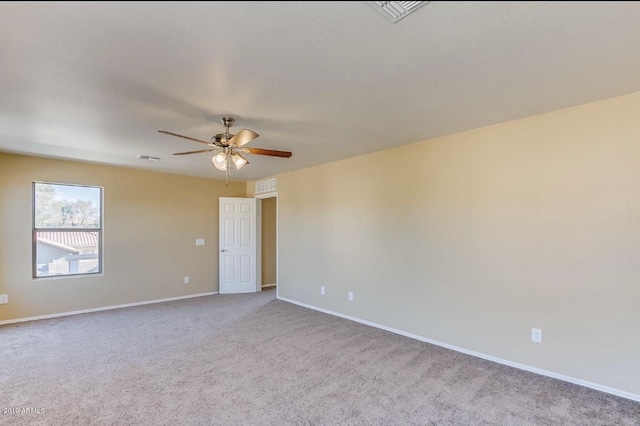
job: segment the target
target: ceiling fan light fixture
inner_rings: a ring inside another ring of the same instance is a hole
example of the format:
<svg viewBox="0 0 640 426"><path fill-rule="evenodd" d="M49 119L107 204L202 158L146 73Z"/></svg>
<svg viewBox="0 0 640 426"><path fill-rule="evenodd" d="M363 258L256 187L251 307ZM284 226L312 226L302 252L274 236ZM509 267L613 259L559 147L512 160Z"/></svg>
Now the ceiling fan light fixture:
<svg viewBox="0 0 640 426"><path fill-rule="evenodd" d="M223 152L221 152L212 157L212 162L215 167L219 170L223 171L227 170L228 161L227 160L227 154Z"/></svg>
<svg viewBox="0 0 640 426"><path fill-rule="evenodd" d="M226 129L224 133L217 133L208 141L187 136L163 130L158 130L158 132L172 136L196 142L207 146L207 148L193 151L181 152L173 153L173 155L186 155L209 152L216 152L210 160L217 170L225 171L225 182L230 177L231 163L235 165L236 169L240 169L250 162L241 154L247 153L251 154L285 158L290 158L293 154L288 151L283 151L259 148L244 148L243 146L250 142L259 136L258 133L248 129L243 129L234 135L230 133L230 127L234 124L235 120L231 117L224 116L221 120Z"/></svg>
<svg viewBox="0 0 640 426"><path fill-rule="evenodd" d="M247 160L240 154L236 152L232 153L231 158L233 162L238 170L242 168L244 165L248 164L248 160Z"/></svg>

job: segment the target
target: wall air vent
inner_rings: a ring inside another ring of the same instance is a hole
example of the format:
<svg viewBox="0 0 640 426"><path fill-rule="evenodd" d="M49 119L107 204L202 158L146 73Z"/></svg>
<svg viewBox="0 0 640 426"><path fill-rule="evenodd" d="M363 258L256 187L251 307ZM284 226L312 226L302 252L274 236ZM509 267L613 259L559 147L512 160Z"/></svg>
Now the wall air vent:
<svg viewBox="0 0 640 426"><path fill-rule="evenodd" d="M430 1L365 1L371 6L393 23L397 22L408 15L429 2Z"/></svg>
<svg viewBox="0 0 640 426"><path fill-rule="evenodd" d="M136 157L138 159L146 160L150 161L159 162L160 160L160 158L141 154Z"/></svg>

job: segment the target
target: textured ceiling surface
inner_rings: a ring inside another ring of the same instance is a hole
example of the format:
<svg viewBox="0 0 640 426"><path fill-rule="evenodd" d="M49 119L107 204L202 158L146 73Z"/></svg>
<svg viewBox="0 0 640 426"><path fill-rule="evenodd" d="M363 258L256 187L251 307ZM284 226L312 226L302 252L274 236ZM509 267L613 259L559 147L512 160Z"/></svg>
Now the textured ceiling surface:
<svg viewBox="0 0 640 426"><path fill-rule="evenodd" d="M225 176L211 165L211 155L171 156L173 152L201 149L202 145L156 132L165 130L207 140L224 130L219 118L228 114L236 119L235 131L248 127L261 135L247 146L292 151L292 159L247 155L251 164L231 174L234 179L249 180L593 101L640 91L640 2L431 2L394 25L363 1L339 2L0 2L0 151L80 160L214 178ZM135 159L139 154L161 157L160 163Z"/></svg>

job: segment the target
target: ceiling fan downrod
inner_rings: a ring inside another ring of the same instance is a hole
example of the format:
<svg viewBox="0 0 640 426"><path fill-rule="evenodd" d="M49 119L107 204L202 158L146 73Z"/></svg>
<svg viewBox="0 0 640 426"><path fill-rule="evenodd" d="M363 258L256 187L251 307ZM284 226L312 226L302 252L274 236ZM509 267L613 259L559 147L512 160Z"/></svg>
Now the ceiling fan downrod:
<svg viewBox="0 0 640 426"><path fill-rule="evenodd" d="M226 128L225 135L225 143L229 141L231 139L231 135L229 130L233 125L235 121L236 120L230 117L226 116L221 118L222 125L223 124Z"/></svg>

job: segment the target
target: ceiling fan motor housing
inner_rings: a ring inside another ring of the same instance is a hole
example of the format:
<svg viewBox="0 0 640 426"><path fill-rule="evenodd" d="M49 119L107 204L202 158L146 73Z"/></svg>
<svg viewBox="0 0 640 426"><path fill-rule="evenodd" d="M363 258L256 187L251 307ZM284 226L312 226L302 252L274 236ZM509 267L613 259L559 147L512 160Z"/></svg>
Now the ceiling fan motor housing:
<svg viewBox="0 0 640 426"><path fill-rule="evenodd" d="M229 146L226 142L236 135L232 134L218 133L213 136L211 140L214 144L222 147L226 147Z"/></svg>

